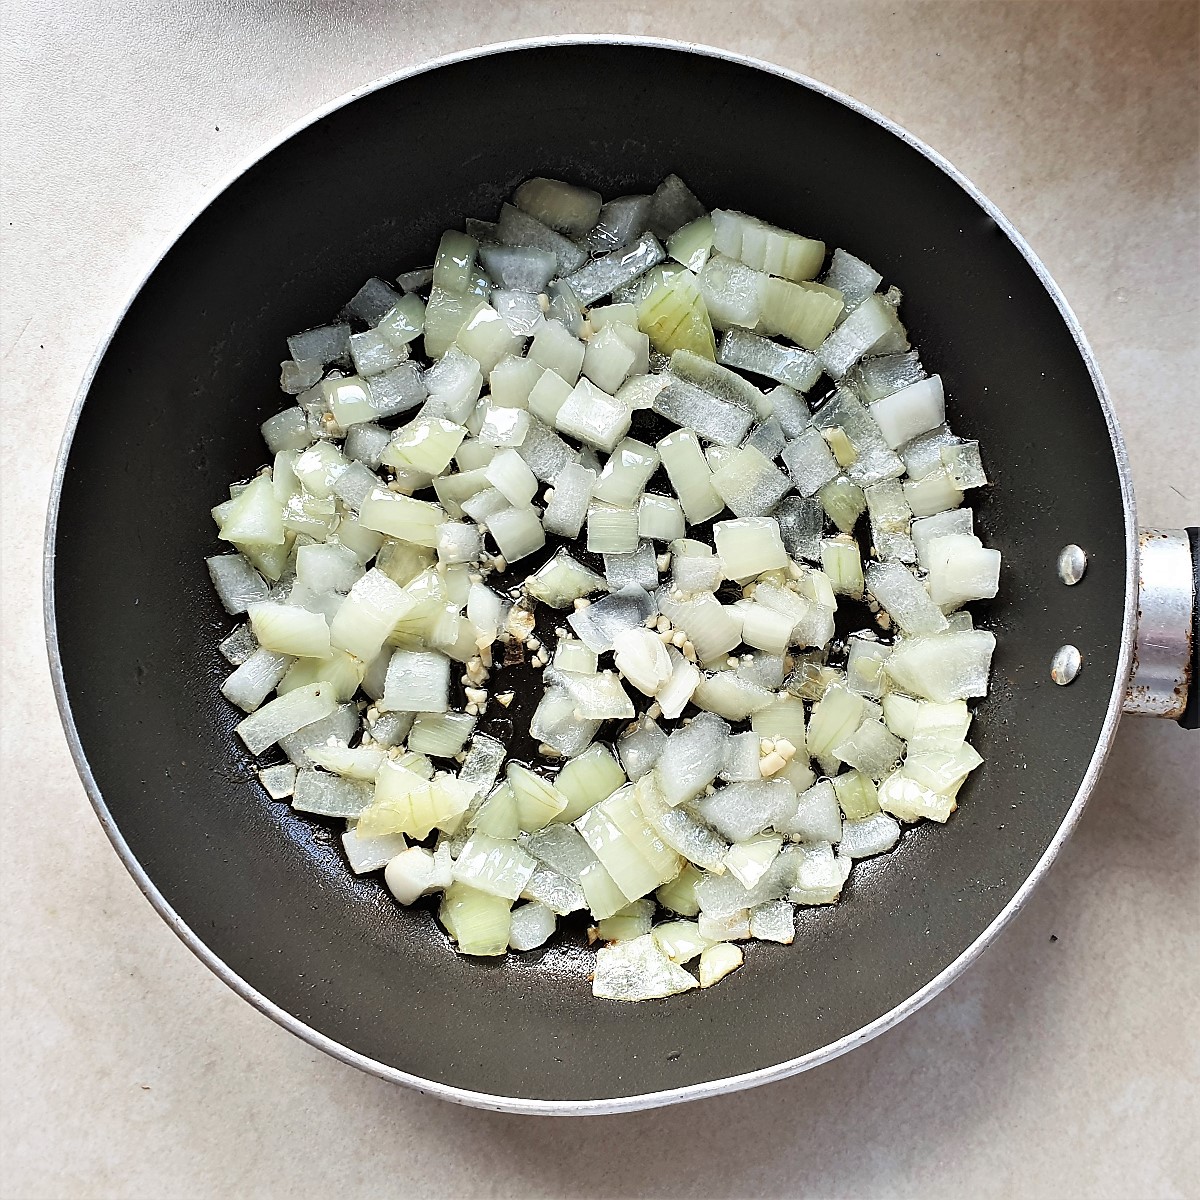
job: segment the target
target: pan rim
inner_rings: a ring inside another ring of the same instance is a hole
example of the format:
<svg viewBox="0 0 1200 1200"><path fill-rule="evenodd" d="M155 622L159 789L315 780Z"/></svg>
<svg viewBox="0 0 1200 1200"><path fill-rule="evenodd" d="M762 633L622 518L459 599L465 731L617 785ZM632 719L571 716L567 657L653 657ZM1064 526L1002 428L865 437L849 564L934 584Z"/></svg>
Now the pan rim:
<svg viewBox="0 0 1200 1200"><path fill-rule="evenodd" d="M1126 446L1096 359L1074 312L1044 264L1015 226L969 179L934 149L871 107L809 77L758 58L699 43L652 37L580 34L507 40L425 60L367 83L319 107L289 126L210 190L162 246L131 291L86 368L67 418L55 465L48 506L43 551L44 628L53 692L72 759L100 824L136 885L179 939L234 992L285 1029L339 1061L390 1082L471 1107L529 1115L598 1115L642 1110L716 1096L780 1080L830 1061L884 1033L940 993L975 961L1022 908L1074 830L1112 747L1131 670L1136 617L1138 551L1135 500ZM104 800L80 740L67 693L56 619L54 575L58 518L67 465L80 416L97 371L128 311L163 259L203 212L247 171L301 131L359 99L391 85L449 65L513 52L574 45L627 46L699 55L766 72L841 104L901 139L949 177L991 218L1029 264L1059 311L1086 366L1107 425L1121 490L1126 552L1126 566L1121 643L1113 686L1097 745L1066 815L1040 859L1000 913L947 967L902 1002L854 1032L796 1058L750 1072L659 1091L585 1100L512 1097L457 1087L404 1071L346 1047L275 1004L224 962L172 908L131 851Z"/></svg>

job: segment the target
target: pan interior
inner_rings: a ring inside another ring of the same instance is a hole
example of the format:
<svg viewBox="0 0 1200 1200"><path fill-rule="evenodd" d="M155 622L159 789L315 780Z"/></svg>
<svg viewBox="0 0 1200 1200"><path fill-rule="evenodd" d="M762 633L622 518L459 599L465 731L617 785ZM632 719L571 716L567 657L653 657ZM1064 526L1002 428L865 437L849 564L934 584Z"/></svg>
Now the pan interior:
<svg viewBox="0 0 1200 1200"><path fill-rule="evenodd" d="M125 317L96 372L65 466L58 517L53 599L62 671L80 746L115 826L165 904L245 983L319 1034L382 1065L433 1083L516 1100L576 1101L619 1098L700 1084L793 1061L867 1026L927 984L983 933L1024 882L1068 813L1102 732L1120 651L1126 568L1121 488L1110 436L1088 369L1058 309L1021 253L955 180L891 132L829 97L748 65L658 47L572 44L473 58L390 84L323 118L270 153L213 202L161 262ZM837 906L800 912L795 946L750 945L745 968L712 990L636 1006L594 1001L578 942L490 964L456 957L426 910L397 910L377 878L350 877L328 825L265 799L215 684L226 668L215 643L229 624L212 593L202 558L219 550L208 513L230 479L248 476L265 458L255 426L283 405L275 384L287 334L327 320L369 274L388 276L429 262L440 231L471 215L490 217L517 182L534 173L567 178L612 195L649 190L670 170L682 175L707 205L743 209L860 254L905 291L904 317L928 369L943 374L954 429L980 440L993 486L976 509L982 537L1004 553L1003 591L983 616L999 638L992 691L972 731L986 764L970 781L948 826L916 828L892 856L858 867ZM1066 640L1083 648L1086 669L1069 689L1049 682L1050 656ZM1054 559L1068 541L1088 549L1089 571L1076 589L1058 583Z"/></svg>

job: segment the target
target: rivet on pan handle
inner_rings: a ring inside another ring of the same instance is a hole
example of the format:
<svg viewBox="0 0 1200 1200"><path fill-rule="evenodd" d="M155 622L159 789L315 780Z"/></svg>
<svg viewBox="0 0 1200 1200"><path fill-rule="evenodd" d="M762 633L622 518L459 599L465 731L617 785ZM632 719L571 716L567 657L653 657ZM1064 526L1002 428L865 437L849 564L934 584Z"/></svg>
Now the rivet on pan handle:
<svg viewBox="0 0 1200 1200"><path fill-rule="evenodd" d="M1142 530L1139 535L1139 603L1133 667L1124 706L1125 712L1173 718L1186 728L1196 729L1200 723L1197 698L1200 687L1200 671L1197 667L1198 634L1197 627L1200 568L1200 530L1191 528L1184 530Z"/></svg>

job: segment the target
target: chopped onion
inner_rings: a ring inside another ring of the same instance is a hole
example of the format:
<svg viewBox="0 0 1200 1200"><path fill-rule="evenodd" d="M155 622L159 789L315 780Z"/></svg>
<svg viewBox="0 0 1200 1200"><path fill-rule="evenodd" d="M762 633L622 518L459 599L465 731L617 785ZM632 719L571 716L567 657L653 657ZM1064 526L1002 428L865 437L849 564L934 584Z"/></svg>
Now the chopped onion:
<svg viewBox="0 0 1200 1200"><path fill-rule="evenodd" d="M588 908L598 941L595 994L632 1000L696 987L681 964L698 958L702 987L743 963L737 940L794 941L794 907L836 903L856 859L891 850L905 822L948 820L981 756L967 743L971 699L986 694L995 639L964 606L998 594L1000 555L977 538L964 491L988 484L979 447L947 427L941 377L927 374L899 318L900 293L867 264L838 248L820 284L825 245L739 212L706 209L674 175L651 194L610 199L561 180L528 179L496 216L443 234L432 267L365 283L342 310L349 320L294 335L279 375L286 406L260 426L273 461L211 510L219 537L234 550L207 559L220 604L249 618L219 645L232 670L220 690L247 714L236 730L253 754L277 743L288 762L258 771L267 794L339 827L350 870L378 871L400 904L440 893L439 919L463 954L497 956L544 946L561 916ZM523 767L488 730L517 696L502 670L526 653L544 678L528 724L545 764ZM878 629L837 637L840 598L867 599ZM837 385L813 413L803 395L826 375ZM565 628L539 627L537 604L565 612ZM526 557L530 573L500 576Z"/></svg>

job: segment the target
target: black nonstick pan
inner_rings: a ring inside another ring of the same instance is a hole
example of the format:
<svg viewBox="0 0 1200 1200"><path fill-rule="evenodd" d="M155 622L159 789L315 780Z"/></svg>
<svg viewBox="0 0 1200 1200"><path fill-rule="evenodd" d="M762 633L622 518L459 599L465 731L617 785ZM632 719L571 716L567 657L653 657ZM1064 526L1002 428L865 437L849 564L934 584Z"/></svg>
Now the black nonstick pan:
<svg viewBox="0 0 1200 1200"><path fill-rule="evenodd" d="M171 926L228 984L281 1024L348 1063L453 1100L523 1112L594 1112L647 1107L781 1078L859 1045L913 1011L965 969L1020 906L1076 823L1107 754L1137 666L1133 706L1179 716L1186 702L1194 592L1186 537L1151 536L1141 557L1125 454L1095 363L1070 310L1034 255L994 208L936 155L874 114L800 77L717 52L664 43L566 40L472 52L381 84L333 107L273 147L205 208L151 272L96 361L64 443L46 547L47 622L51 662L67 737L100 820L135 879ZM632 1006L593 999L581 940L492 963L456 957L429 911L397 908L378 878L350 876L329 826L267 799L232 728L240 715L216 691L226 667L215 644L230 625L210 586L203 558L219 549L209 512L230 479L249 476L265 457L254 426L282 406L275 382L286 335L328 319L370 274L391 275L429 262L441 230L493 212L521 179L537 173L584 183L608 195L648 190L673 170L709 205L742 209L852 249L905 291L904 318L928 368L945 378L953 427L981 441L993 486L976 509L982 537L1003 552L1002 593L979 616L999 637L992 688L971 735L984 759L948 825L912 829L892 856L859 865L836 907L800 911L794 946L749 945L746 967L710 990ZM1069 587L1059 556L1072 545L1087 571ZM1139 634L1139 560L1146 575Z"/></svg>

